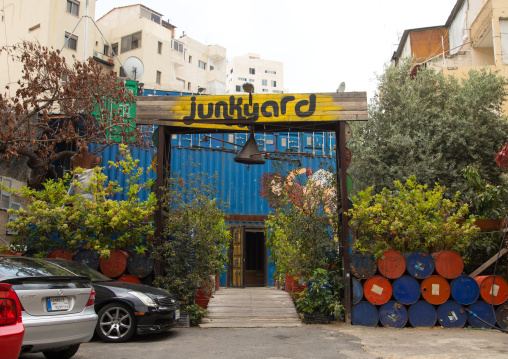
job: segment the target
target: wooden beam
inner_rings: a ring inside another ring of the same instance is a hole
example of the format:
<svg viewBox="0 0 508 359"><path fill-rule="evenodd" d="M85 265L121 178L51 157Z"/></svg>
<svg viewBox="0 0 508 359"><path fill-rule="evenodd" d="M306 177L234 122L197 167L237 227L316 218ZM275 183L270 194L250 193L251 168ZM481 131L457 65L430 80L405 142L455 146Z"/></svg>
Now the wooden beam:
<svg viewBox="0 0 508 359"><path fill-rule="evenodd" d="M499 258L506 254L508 252L508 248L504 248L498 253L497 253L481 266L469 275L469 276L473 278L477 276L487 268L491 265Z"/></svg>

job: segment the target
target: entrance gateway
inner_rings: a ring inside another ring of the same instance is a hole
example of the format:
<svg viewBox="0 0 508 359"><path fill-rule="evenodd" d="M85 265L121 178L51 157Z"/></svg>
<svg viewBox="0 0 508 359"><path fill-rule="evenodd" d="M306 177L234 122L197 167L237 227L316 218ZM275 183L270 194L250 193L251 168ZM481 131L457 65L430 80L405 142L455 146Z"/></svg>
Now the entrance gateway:
<svg viewBox="0 0 508 359"><path fill-rule="evenodd" d="M340 217L342 225L339 248L343 256L345 294L346 322L350 323L351 315L351 291L349 269L348 219L344 213L347 209L347 184L345 135L346 121L367 120L367 99L366 92L343 92L337 93L285 94L247 94L243 95L159 96L137 97L136 116L136 125L159 125L158 138L157 169L170 167L171 151L170 139L172 134L201 134L247 132L256 133L285 132L336 132L336 153L337 179L340 186ZM240 254L245 253L247 245L255 253L266 252L266 248L261 250L255 233L245 229L235 229L237 243L233 245L233 263L231 276L232 284L258 283L260 277L267 278L268 273L256 268L266 267L265 255L246 258ZM156 245L162 242L161 232L163 216L168 214L159 206L155 216L156 237ZM156 183L157 197L161 199L165 172L158 169ZM252 239L246 242L247 232ZM244 237L238 237L238 233L243 233Z"/></svg>

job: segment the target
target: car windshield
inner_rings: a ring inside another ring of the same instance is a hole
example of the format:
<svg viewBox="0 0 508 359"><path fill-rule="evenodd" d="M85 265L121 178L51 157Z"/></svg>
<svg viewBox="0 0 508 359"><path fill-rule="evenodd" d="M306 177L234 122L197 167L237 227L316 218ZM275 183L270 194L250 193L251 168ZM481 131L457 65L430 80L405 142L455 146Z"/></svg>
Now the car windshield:
<svg viewBox="0 0 508 359"><path fill-rule="evenodd" d="M57 259L50 259L51 263L53 263L61 267L62 267L78 276L83 276L91 278L92 282L107 281L111 281L114 280L105 275L91 268L84 264L73 261Z"/></svg>
<svg viewBox="0 0 508 359"><path fill-rule="evenodd" d="M63 268L54 265L43 259L24 257L4 256L0 258L0 279L4 278L23 277L58 276L68 276L73 274Z"/></svg>

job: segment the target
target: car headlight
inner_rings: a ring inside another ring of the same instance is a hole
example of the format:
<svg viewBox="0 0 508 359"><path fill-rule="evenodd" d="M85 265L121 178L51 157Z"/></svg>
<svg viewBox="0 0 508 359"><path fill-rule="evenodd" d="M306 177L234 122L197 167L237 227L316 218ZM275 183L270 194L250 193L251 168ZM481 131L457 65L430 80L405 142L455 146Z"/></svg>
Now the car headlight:
<svg viewBox="0 0 508 359"><path fill-rule="evenodd" d="M151 298L145 294L137 291L132 291L128 293L136 297L143 302L146 306L150 306L155 307L157 306L157 303Z"/></svg>

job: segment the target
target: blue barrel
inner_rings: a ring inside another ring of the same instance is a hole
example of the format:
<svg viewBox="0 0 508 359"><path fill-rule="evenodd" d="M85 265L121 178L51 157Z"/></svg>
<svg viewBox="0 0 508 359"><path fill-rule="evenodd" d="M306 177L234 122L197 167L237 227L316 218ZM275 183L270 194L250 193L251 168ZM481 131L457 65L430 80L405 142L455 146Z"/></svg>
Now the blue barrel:
<svg viewBox="0 0 508 359"><path fill-rule="evenodd" d="M418 301L411 306L408 311L408 316L410 324L414 327L433 327L437 320L437 311L433 305L426 301Z"/></svg>
<svg viewBox="0 0 508 359"><path fill-rule="evenodd" d="M353 325L370 326L376 326L379 320L379 313L377 307L370 303L366 301L362 301L357 304L352 308L351 317L351 321Z"/></svg>
<svg viewBox="0 0 508 359"><path fill-rule="evenodd" d="M447 301L439 306L437 311L438 319L438 323L442 326L446 328L460 328L464 326L467 320L467 313L462 305L454 301Z"/></svg>
<svg viewBox="0 0 508 359"><path fill-rule="evenodd" d="M415 278L410 276L404 275L395 280L392 285L392 290L394 298L400 303L409 305L414 303L420 298L421 292L421 286L419 282Z"/></svg>
<svg viewBox="0 0 508 359"><path fill-rule="evenodd" d="M480 293L480 289L477 282L472 278L468 276L459 276L451 282L450 286L451 294L452 298L459 303L465 305L469 305L475 302L478 298Z"/></svg>
<svg viewBox="0 0 508 359"><path fill-rule="evenodd" d="M359 280L355 279L357 278L352 278L351 283L352 281L353 295L353 305L358 304L356 303L360 302L363 297L363 287Z"/></svg>
<svg viewBox="0 0 508 359"><path fill-rule="evenodd" d="M409 274L416 278L423 279L429 277L434 271L435 265L434 260L430 254L424 251L413 251L415 252L408 253L404 255L406 262L406 267Z"/></svg>
<svg viewBox="0 0 508 359"><path fill-rule="evenodd" d="M496 316L497 322L501 328L506 329L508 329L508 302L507 302L503 304L497 309Z"/></svg>
<svg viewBox="0 0 508 359"><path fill-rule="evenodd" d="M153 271L154 265L154 260L151 255L151 251L148 251L139 255L136 251L131 253L127 260L127 269L129 273L137 278L142 278L148 276Z"/></svg>
<svg viewBox="0 0 508 359"><path fill-rule="evenodd" d="M363 253L359 252L354 252L350 257L350 268L351 272L356 278L363 279L367 279L375 275L377 269L377 265L373 254L368 252Z"/></svg>
<svg viewBox="0 0 508 359"><path fill-rule="evenodd" d="M72 260L85 265L86 265L91 268L97 270L99 269L100 261L100 255L96 252L94 252L89 249L82 249L77 252Z"/></svg>
<svg viewBox="0 0 508 359"><path fill-rule="evenodd" d="M469 306L468 311L468 320L470 325L476 328L492 328L496 323L496 313L491 304L489 304L483 301L477 301ZM488 323L484 323L484 321Z"/></svg>
<svg viewBox="0 0 508 359"><path fill-rule="evenodd" d="M384 327L402 328L406 325L408 318L408 314L406 309L404 305L398 302L394 301L388 301L387 303L383 304L379 310L379 317L381 322Z"/></svg>

